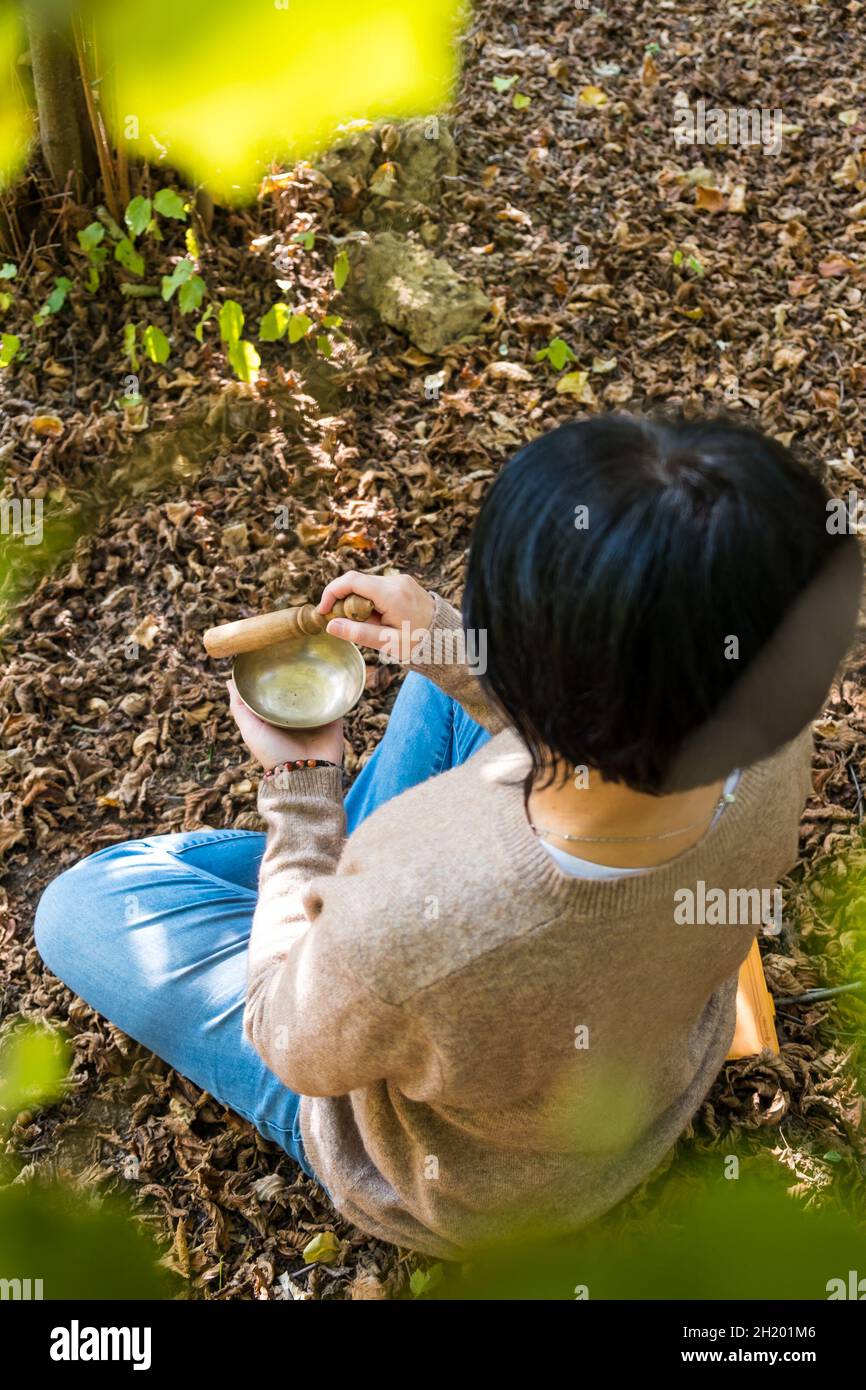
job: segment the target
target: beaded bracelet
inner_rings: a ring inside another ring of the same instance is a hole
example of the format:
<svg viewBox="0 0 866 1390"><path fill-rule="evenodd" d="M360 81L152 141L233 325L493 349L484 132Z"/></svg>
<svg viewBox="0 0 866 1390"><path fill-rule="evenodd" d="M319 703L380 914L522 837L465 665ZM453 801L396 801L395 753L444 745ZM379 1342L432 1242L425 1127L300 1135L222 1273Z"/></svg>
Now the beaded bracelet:
<svg viewBox="0 0 866 1390"><path fill-rule="evenodd" d="M301 769L310 769L320 767L338 767L334 763L326 760L310 759L297 759L288 761L263 772L263 779L268 779L280 772L288 772Z"/></svg>

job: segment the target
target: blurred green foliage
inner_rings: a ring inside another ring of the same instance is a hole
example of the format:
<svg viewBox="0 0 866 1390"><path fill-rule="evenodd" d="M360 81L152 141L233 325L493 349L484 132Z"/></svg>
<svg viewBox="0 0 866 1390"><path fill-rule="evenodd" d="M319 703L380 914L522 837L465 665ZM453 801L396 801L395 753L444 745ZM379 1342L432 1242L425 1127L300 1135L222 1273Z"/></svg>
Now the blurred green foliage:
<svg viewBox="0 0 866 1390"><path fill-rule="evenodd" d="M120 1201L88 1195L57 1182L15 1181L13 1161L7 1160L0 1170L0 1280L40 1280L43 1299L155 1299L173 1296L178 1283L158 1265L156 1248L133 1226L128 1210ZM26 1024L13 1030L5 1039L0 1054L0 1136L9 1131L24 1108L31 1112L61 1096L69 1063L69 1048L56 1032Z"/></svg>
<svg viewBox="0 0 866 1390"><path fill-rule="evenodd" d="M62 1093L69 1062L68 1049L58 1034L45 1028L23 1026L13 1032L0 1053L0 1131L6 1128L19 1110L52 1102Z"/></svg>
<svg viewBox="0 0 866 1390"><path fill-rule="evenodd" d="M456 30L464 8L453 0L366 0L362 5L353 0L265 0L255 5L238 5L235 0L150 0L142 7L113 0L85 0L101 54L111 56L116 69L113 137L150 162L164 151L173 165L227 201L252 196L260 173L273 160L297 161L333 139L340 124L352 119L421 114L441 109L450 97L456 66Z"/></svg>
<svg viewBox="0 0 866 1390"><path fill-rule="evenodd" d="M849 1281L849 1271L858 1271L866 1295L866 1211L846 1212L832 1204L812 1210L787 1193L791 1175L771 1160L742 1158L738 1178L724 1179L722 1154L705 1156L697 1166L679 1165L664 1181L664 1193L641 1218L625 1223L622 1211L567 1240L521 1244L503 1248L460 1269L451 1265L446 1280L425 1294L431 1298L587 1300L827 1300L836 1280Z"/></svg>

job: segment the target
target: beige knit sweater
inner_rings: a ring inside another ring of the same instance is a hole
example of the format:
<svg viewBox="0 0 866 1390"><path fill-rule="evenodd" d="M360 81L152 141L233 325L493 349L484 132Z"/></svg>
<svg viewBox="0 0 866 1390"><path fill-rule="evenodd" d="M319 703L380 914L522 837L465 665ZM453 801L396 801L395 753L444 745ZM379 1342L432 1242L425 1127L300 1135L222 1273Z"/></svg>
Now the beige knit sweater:
<svg viewBox="0 0 866 1390"><path fill-rule="evenodd" d="M808 789L811 737L805 733L774 757L742 773L735 802L696 846L646 875L588 881L565 875L531 832L524 807L525 755L514 733L502 730L466 764L417 786L376 811L346 840L338 770L295 771L278 787L263 781L258 801L268 829L250 949L245 1030L269 1068L302 1097L301 1124L308 1159L338 1208L359 1227L386 1240L445 1258L460 1258L501 1238L566 1234L606 1211L646 1177L669 1150L704 1098L725 1059L734 1030L736 975L755 935L755 925L680 925L674 918L677 889L771 889L796 858L798 823ZM501 728L466 667L420 668L496 733ZM432 628L457 629L460 615L438 598Z"/></svg>

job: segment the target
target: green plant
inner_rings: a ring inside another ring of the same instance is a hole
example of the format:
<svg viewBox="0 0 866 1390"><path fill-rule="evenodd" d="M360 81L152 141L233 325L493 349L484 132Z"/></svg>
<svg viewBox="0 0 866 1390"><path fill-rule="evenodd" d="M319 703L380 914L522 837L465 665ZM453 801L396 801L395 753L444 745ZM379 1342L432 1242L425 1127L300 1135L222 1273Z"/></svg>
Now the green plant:
<svg viewBox="0 0 866 1390"><path fill-rule="evenodd" d="M9 261L0 266L0 282L5 281L11 281L17 274L17 266ZM5 313L13 301L13 297L10 292L0 290L0 313Z"/></svg>
<svg viewBox="0 0 866 1390"><path fill-rule="evenodd" d="M557 371L562 370L566 364L578 360L567 343L560 337L556 336L550 340L547 346L535 353L535 360L539 362L546 360Z"/></svg>
<svg viewBox="0 0 866 1390"><path fill-rule="evenodd" d="M167 361L170 354L170 343L163 331L156 325L149 324L143 329L142 338L143 348L147 357L155 364L162 364Z"/></svg>
<svg viewBox="0 0 866 1390"><path fill-rule="evenodd" d="M89 265L87 287L90 292L95 292L99 287L101 280L100 270L107 258L108 253L106 248L102 244L105 237L105 227L95 220L76 235L80 247L87 257Z"/></svg>
<svg viewBox="0 0 866 1390"><path fill-rule="evenodd" d="M336 290L340 292L349 277L350 265L348 254L344 249L341 249L336 256L333 267L333 279Z"/></svg>
<svg viewBox="0 0 866 1390"><path fill-rule="evenodd" d="M178 302L181 313L185 315L200 307L206 291L205 281L197 273L192 260L185 258L177 263L171 275L162 277L161 295L164 301L170 301L178 290Z"/></svg>
<svg viewBox="0 0 866 1390"><path fill-rule="evenodd" d="M16 334L4 333L0 337L0 368L4 368L10 365L20 351L21 344L20 339Z"/></svg>
<svg viewBox="0 0 866 1390"><path fill-rule="evenodd" d="M684 264L693 271L696 276L701 277L705 274L705 270L699 260L693 254L687 253L680 248L676 248L672 255L672 263L676 268Z"/></svg>
<svg viewBox="0 0 866 1390"><path fill-rule="evenodd" d="M261 363L260 357L253 344L241 337L245 319L242 307L235 301L226 299L220 309L218 319L221 339L226 345L228 359L233 370L240 380L247 382L253 381Z"/></svg>
<svg viewBox="0 0 866 1390"><path fill-rule="evenodd" d="M59 312L64 306L68 296L73 287L72 283L66 276L57 276L55 280L54 288L33 317L39 327L51 316Z"/></svg>

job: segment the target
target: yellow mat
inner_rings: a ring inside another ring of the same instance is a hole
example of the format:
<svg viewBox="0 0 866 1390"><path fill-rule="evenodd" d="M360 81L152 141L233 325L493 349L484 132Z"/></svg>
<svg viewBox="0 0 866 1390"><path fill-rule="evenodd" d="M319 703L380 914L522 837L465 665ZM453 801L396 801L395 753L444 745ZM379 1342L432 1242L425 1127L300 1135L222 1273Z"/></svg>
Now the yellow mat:
<svg viewBox="0 0 866 1390"><path fill-rule="evenodd" d="M774 1019L775 1015L775 1006L767 988L757 937L740 969L738 987L736 1028L728 1060L755 1055L766 1049L778 1055L780 1050Z"/></svg>

